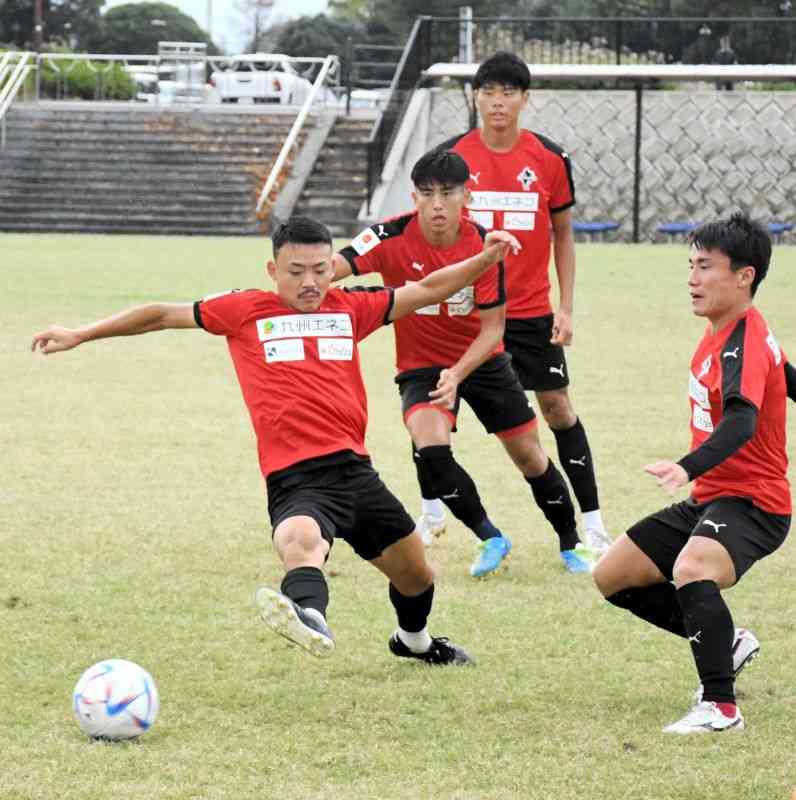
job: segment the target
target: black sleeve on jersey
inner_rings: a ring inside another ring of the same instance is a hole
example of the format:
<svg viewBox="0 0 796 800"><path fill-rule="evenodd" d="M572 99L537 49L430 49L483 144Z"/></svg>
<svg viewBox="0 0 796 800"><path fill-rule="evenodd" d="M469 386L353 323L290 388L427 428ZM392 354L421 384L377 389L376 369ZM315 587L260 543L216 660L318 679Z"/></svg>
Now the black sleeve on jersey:
<svg viewBox="0 0 796 800"><path fill-rule="evenodd" d="M551 213L555 213L563 211L575 205L575 191L574 182L572 174L571 162L568 155L562 147L553 141L543 135L536 132L532 132L545 148L559 156L564 162L572 200L565 205L550 209Z"/></svg>
<svg viewBox="0 0 796 800"><path fill-rule="evenodd" d="M205 327L202 320L200 307L201 301L196 301L193 305L193 315L195 320L197 324L200 328L205 329Z"/></svg>
<svg viewBox="0 0 796 800"><path fill-rule="evenodd" d="M498 290L497 299L493 302L476 305L479 310L487 310L506 304L505 279L504 281L505 271L504 264L502 261L498 263Z"/></svg>
<svg viewBox="0 0 796 800"><path fill-rule="evenodd" d="M701 445L677 462L688 474L689 480L693 480L723 462L750 440L755 433L758 413L754 406L737 397L725 404L722 418L709 438Z"/></svg>
<svg viewBox="0 0 796 800"><path fill-rule="evenodd" d="M373 224L369 227L378 237L382 242L395 236L400 236L414 215L412 214L408 214ZM351 267L353 274L360 275L356 266L356 259L360 256L350 244L338 252L340 255L346 259Z"/></svg>
<svg viewBox="0 0 796 800"><path fill-rule="evenodd" d="M744 357L744 346L746 319L741 319L730 335L721 353L722 393L724 410L730 401L736 399L745 400L741 392Z"/></svg>
<svg viewBox="0 0 796 800"><path fill-rule="evenodd" d="M441 143L433 148L434 152L441 151L449 150L453 150L458 142L467 135L467 133L463 133L455 136Z"/></svg>
<svg viewBox="0 0 796 800"><path fill-rule="evenodd" d="M389 299L387 309L386 309L382 325L388 325L392 323L389 317L394 305L394 291L393 287L373 286L354 286L352 287L343 287L343 291L348 293L355 292L378 292L385 291L389 292Z"/></svg>
<svg viewBox="0 0 796 800"><path fill-rule="evenodd" d="M785 362L784 367L785 374L787 395L792 401L796 402L796 369L789 362Z"/></svg>

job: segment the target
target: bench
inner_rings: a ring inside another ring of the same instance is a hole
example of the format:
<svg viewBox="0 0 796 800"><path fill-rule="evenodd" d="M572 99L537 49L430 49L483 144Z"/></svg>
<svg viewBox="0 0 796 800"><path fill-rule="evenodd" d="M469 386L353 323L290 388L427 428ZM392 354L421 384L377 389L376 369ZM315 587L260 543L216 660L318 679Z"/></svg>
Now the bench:
<svg viewBox="0 0 796 800"><path fill-rule="evenodd" d="M619 229L619 223L611 221L577 222L573 223L573 229L575 233L582 233L588 235L593 242L598 236L601 240L604 233Z"/></svg>
<svg viewBox="0 0 796 800"><path fill-rule="evenodd" d="M663 234L669 237L670 242L680 235L684 236L699 226L702 223L692 222L670 222L659 224L656 228L656 233Z"/></svg>
<svg viewBox="0 0 796 800"><path fill-rule="evenodd" d="M793 229L794 225L793 223L776 222L771 222L767 224L768 231L777 242L781 242L784 234Z"/></svg>

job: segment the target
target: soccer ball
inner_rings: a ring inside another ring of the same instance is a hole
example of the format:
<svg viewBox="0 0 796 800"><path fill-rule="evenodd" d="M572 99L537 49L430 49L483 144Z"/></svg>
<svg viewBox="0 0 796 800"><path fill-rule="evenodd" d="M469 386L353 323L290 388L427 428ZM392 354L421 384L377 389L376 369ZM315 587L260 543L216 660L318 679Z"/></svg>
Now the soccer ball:
<svg viewBox="0 0 796 800"><path fill-rule="evenodd" d="M116 741L134 738L145 732L155 723L159 710L159 695L153 679L143 668L132 662L121 659L109 659L98 663L86 670L77 683L73 692L73 712L80 728L92 738Z"/></svg>

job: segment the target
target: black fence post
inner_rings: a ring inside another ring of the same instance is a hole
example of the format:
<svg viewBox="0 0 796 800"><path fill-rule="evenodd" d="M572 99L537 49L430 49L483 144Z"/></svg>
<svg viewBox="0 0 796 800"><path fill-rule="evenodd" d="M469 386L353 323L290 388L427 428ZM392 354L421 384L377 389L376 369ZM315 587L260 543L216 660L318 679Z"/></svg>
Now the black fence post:
<svg viewBox="0 0 796 800"><path fill-rule="evenodd" d="M351 99L353 75L353 38L349 36L346 41L345 55L346 61L346 116L350 116L351 108Z"/></svg>
<svg viewBox="0 0 796 800"><path fill-rule="evenodd" d="M621 65L623 30L622 18L616 19L616 27L615 34L616 38L615 42L616 64Z"/></svg>
<svg viewBox="0 0 796 800"><path fill-rule="evenodd" d="M641 148L642 126L642 107L643 87L640 82L635 85L635 96L636 104L634 170L633 205L633 243L639 243L640 239L640 204L641 182Z"/></svg>

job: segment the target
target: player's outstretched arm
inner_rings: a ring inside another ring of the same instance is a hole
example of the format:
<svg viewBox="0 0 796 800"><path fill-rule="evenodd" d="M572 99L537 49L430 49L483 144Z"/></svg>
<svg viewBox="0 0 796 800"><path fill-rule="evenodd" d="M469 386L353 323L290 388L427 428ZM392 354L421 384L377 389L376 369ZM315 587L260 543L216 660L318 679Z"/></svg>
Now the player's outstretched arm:
<svg viewBox="0 0 796 800"><path fill-rule="evenodd" d="M79 328L71 329L58 326L52 326L34 336L31 349L47 354L70 350L85 342L97 339L135 335L167 329L198 328L193 312L193 304L177 304L155 303L135 307L119 313L113 316Z"/></svg>
<svg viewBox="0 0 796 800"><path fill-rule="evenodd" d="M435 271L418 282L405 285L395 290L393 307L389 318L394 321L422 307L442 302L456 292L469 285L494 263L503 259L510 249L517 253L522 247L514 236L505 231L497 230L487 234L482 252L468 259Z"/></svg>
<svg viewBox="0 0 796 800"><path fill-rule="evenodd" d="M354 273L351 266L347 259L339 253L335 253L332 258L332 263L334 271L333 281L336 282L345 278Z"/></svg>

